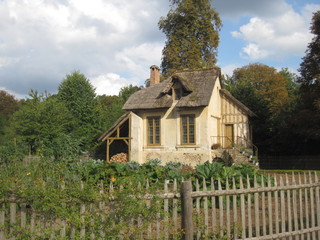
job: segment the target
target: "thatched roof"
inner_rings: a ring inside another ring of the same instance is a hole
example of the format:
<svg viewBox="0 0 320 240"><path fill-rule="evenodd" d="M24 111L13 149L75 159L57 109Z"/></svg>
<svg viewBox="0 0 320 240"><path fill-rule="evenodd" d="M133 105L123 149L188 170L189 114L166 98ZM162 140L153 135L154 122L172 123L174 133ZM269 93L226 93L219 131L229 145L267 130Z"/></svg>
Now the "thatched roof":
<svg viewBox="0 0 320 240"><path fill-rule="evenodd" d="M170 91L172 86L175 81L179 81L183 89L185 94L181 98L176 105L176 107L195 107L208 106L212 93L215 82L218 78L220 74L220 68L212 68L210 69L199 70L193 71L185 71L176 73L172 76L158 84L142 89L130 96L130 97L124 105L122 109L127 110L152 109L168 108L172 106L173 100L171 95L170 97Z"/></svg>

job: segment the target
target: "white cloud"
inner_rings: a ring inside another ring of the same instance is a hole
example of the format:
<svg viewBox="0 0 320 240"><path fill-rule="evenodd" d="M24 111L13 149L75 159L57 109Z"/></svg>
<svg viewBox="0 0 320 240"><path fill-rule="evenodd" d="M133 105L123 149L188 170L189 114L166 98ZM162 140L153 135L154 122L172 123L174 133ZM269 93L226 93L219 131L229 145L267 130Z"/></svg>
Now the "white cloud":
<svg viewBox="0 0 320 240"><path fill-rule="evenodd" d="M136 46L124 49L116 54L115 59L118 65L123 67L122 72L130 71L130 75L125 78L115 73L109 73L90 78L93 85L96 89L96 93L99 95L105 94L108 95L117 95L122 87L127 86L130 84L139 86L144 84L144 82L149 76L150 72L149 67L154 64L158 64L160 60L161 56L162 44L158 43L150 44L152 43L143 43L143 44Z"/></svg>
<svg viewBox="0 0 320 240"><path fill-rule="evenodd" d="M226 75L231 76L233 75L233 71L238 68L242 66L241 64L231 64L221 67L221 70L222 74Z"/></svg>
<svg viewBox="0 0 320 240"><path fill-rule="evenodd" d="M118 74L112 73L108 73L104 75L100 75L96 77L90 78L90 81L92 85L96 88L96 94L101 95L105 94L108 95L118 95L119 91L121 88L130 84L128 80L124 78L121 78Z"/></svg>
<svg viewBox="0 0 320 240"><path fill-rule="evenodd" d="M120 52L117 53L115 58L120 65L126 67L134 75L141 76L145 76L146 71L150 72L149 71L149 67L154 64L159 65L161 58L161 54L163 46L162 43L143 43L143 44L136 46L125 48Z"/></svg>
<svg viewBox="0 0 320 240"><path fill-rule="evenodd" d="M242 58L247 58L248 55L248 59L253 60L257 60L265 58L270 55L270 52L266 50L261 49L257 44L251 43L244 47L243 49L243 53L246 55L241 55L244 57Z"/></svg>
<svg viewBox="0 0 320 240"><path fill-rule="evenodd" d="M257 60L269 58L275 58L280 59L292 56L299 56L303 55L306 48L312 37L309 31L310 22L312 14L311 13L320 8L320 5L307 5L303 8L302 13L295 12L293 8L289 6L276 16L256 17L251 17L248 23L240 27L239 31L231 32L231 36L245 40L246 46L242 48L241 56L246 59L253 60Z"/></svg>
<svg viewBox="0 0 320 240"><path fill-rule="evenodd" d="M105 86L111 89L113 81L116 90L129 83L137 85L148 77L149 66L161 62L161 52L164 42L164 35L158 30L157 23L160 17L166 14L170 5L166 2L160 2L156 0L136 0L132 1L120 0L94 0L90 1L82 0L47 1L41 0L0 0L0 87L10 89L18 94L26 94L32 88L41 91L56 92L57 87L67 73L78 70L87 76L97 78L103 76L110 85ZM115 74L119 77L115 77L111 73Z"/></svg>

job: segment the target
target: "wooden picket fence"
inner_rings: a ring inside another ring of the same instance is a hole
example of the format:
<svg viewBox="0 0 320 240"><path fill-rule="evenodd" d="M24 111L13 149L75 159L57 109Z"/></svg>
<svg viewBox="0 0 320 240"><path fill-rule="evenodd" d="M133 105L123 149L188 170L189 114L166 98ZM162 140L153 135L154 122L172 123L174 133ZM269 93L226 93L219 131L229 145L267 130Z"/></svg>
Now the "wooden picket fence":
<svg viewBox="0 0 320 240"><path fill-rule="evenodd" d="M232 239L260 240L275 239L301 240L306 239L311 240L320 239L320 195L319 190L320 186L317 174L308 173L308 174L297 174L278 176L268 176L259 180L246 178L217 180L211 179L210 183L203 180L185 181L180 185L175 181L171 183L165 182L161 193L157 194L161 202L157 202L161 207L164 214L158 212L156 220L149 223L144 227L145 231L138 235L140 239ZM78 207L81 214L81 225L78 229L70 225L66 219L57 220L47 219L36 214L36 210L31 208L27 209L26 204L20 203L15 199L11 199L6 203L0 204L0 240L6 240L13 231L12 226L19 224L21 228L26 228L37 235L43 229L53 229L50 238L57 239L109 239L100 227L93 224L90 220L85 222L87 212L98 211L100 214L111 207L112 202L82 203ZM121 219L121 221L126 221L130 224L142 229L141 220ZM152 195L146 194L142 200L146 203L146 208L150 207ZM15 239L12 235L9 239ZM127 239L120 236L119 239ZM98 231L93 230L98 227Z"/></svg>
<svg viewBox="0 0 320 240"><path fill-rule="evenodd" d="M181 187L182 195L182 203L184 209L192 209L193 211L183 211L184 215L182 219L185 232L184 239L201 239L205 236L211 236L211 239L216 239L224 236L228 239L265 240L270 239L320 239L320 210L319 187L318 175L309 173L302 176L300 174L282 177L278 178L274 175L273 182L271 177L265 182L263 178L259 185L254 177L254 185L250 186L249 176L246 180L246 188L242 178L239 179L240 187L236 187L235 179L232 179L232 188L228 188L228 179L225 189L222 189L220 180L218 180L218 189L215 190L215 185L213 181L211 183L211 190L207 191L207 187L205 182L203 182L203 189L199 192L199 184L196 180L196 191L192 191L191 182L184 182ZM192 214L202 221L203 229L199 223L194 226L195 221L192 218ZM194 211L194 202L196 207Z"/></svg>

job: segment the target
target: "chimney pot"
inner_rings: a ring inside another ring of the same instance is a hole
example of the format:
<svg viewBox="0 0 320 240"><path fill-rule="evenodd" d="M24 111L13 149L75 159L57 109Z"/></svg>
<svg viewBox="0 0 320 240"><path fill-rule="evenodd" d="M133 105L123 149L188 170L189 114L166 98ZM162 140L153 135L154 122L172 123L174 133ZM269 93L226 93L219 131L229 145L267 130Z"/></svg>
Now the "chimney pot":
<svg viewBox="0 0 320 240"><path fill-rule="evenodd" d="M160 83L160 68L157 66L156 65L152 65L150 68L150 86L152 86L156 84Z"/></svg>

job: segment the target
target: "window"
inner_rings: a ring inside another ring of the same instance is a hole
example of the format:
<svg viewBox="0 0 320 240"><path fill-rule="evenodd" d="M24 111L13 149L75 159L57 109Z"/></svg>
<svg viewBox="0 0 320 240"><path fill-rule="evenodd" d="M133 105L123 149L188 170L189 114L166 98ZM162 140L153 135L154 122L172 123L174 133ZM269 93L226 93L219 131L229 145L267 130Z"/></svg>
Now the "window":
<svg viewBox="0 0 320 240"><path fill-rule="evenodd" d="M195 115L181 115L181 143L184 144L195 144Z"/></svg>
<svg viewBox="0 0 320 240"><path fill-rule="evenodd" d="M175 100L180 100L181 98L182 92L181 88L174 88Z"/></svg>
<svg viewBox="0 0 320 240"><path fill-rule="evenodd" d="M147 139L148 137L147 144L150 145L160 145L160 117L148 117L147 120L147 132L148 134Z"/></svg>

